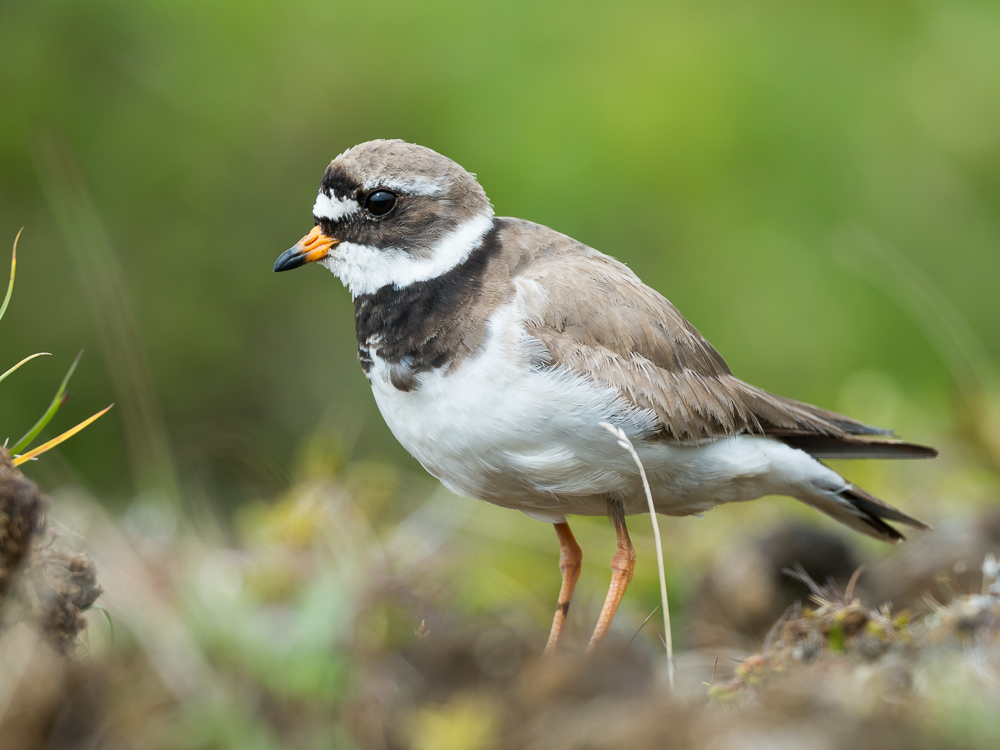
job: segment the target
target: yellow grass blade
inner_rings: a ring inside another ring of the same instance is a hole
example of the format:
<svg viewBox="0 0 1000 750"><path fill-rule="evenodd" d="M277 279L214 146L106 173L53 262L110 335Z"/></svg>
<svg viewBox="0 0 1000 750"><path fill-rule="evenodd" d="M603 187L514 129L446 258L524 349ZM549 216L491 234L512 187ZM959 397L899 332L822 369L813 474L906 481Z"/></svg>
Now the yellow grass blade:
<svg viewBox="0 0 1000 750"><path fill-rule="evenodd" d="M114 403L69 430L24 454L15 457L12 462L16 467L32 459L58 445L82 430L103 415L112 408Z"/></svg>
<svg viewBox="0 0 1000 750"><path fill-rule="evenodd" d="M0 383L11 374L27 362L39 356L50 356L50 353L44 352L41 352L30 355L23 359L5 372L0 377Z"/></svg>
<svg viewBox="0 0 1000 750"><path fill-rule="evenodd" d="M16 251L18 239L23 231L23 227L17 234L14 241L13 247L10 278L8 288L2 306L0 306L0 319L3 318L12 295L15 276L16 264Z"/></svg>

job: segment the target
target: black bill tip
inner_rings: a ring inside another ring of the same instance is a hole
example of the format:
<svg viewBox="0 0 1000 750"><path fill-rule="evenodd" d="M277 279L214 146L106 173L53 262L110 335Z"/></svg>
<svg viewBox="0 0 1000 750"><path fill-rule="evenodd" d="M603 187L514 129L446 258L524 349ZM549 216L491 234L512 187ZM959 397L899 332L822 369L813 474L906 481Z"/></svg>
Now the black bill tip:
<svg viewBox="0 0 1000 750"><path fill-rule="evenodd" d="M306 264L306 253L302 252L301 247L296 245L282 253L275 262L273 268L273 272L277 273L294 269Z"/></svg>

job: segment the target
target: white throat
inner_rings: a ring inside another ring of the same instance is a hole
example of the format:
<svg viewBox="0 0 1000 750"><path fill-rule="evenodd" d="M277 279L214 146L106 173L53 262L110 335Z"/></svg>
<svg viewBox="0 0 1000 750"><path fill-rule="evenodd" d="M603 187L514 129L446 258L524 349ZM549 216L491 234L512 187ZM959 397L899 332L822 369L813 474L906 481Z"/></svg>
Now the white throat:
<svg viewBox="0 0 1000 750"><path fill-rule="evenodd" d="M419 257L402 248L377 248L343 241L334 247L329 255L318 262L339 277L350 290L353 298L373 292L390 284L399 290L415 283L437 278L466 260L493 225L493 215L489 213L477 216L462 223L433 246L430 257Z"/></svg>

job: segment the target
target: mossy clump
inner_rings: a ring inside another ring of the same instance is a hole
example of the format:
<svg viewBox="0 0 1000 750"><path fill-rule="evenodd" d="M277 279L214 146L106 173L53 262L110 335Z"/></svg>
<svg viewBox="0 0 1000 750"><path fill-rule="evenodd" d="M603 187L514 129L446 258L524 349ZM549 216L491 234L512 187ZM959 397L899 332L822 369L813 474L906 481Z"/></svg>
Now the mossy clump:
<svg viewBox="0 0 1000 750"><path fill-rule="evenodd" d="M25 477L14 465L6 448L0 448L0 602L9 589L24 561L31 551L33 544L38 541L46 523L47 499L40 492L36 484Z"/></svg>
<svg viewBox="0 0 1000 750"><path fill-rule="evenodd" d="M13 464L7 450L0 448L0 636L19 624L27 624L38 628L49 645L59 654L68 655L74 652L79 634L86 626L84 611L93 605L102 592L93 562L85 555L56 547L53 539L46 544L46 513L49 501L32 481L26 478Z"/></svg>
<svg viewBox="0 0 1000 750"><path fill-rule="evenodd" d="M845 663L870 664L877 670L889 665L896 671L903 669L907 674L900 684L913 685L912 673L937 655L953 650L968 658L970 645L990 652L982 655L990 661L1000 660L1000 566L990 554L983 565L982 593L957 595L944 605L928 598L922 611L893 613L889 604L873 609L866 606L853 594L860 568L842 594L834 585L820 587L800 571L788 571L812 589L812 606L805 608L796 604L775 625L765 641L763 651L747 659L736 669L734 679L726 684L713 686L709 694L726 703L739 699L751 699L757 690L798 664L816 664L821 669L838 669Z"/></svg>

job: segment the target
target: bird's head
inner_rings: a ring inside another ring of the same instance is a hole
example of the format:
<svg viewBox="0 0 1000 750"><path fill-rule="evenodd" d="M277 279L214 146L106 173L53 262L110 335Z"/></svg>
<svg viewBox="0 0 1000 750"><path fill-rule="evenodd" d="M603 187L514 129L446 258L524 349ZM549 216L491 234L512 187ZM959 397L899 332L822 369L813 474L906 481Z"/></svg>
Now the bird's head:
<svg viewBox="0 0 1000 750"><path fill-rule="evenodd" d="M391 284L398 288L435 278L464 260L493 225L493 208L475 177L453 161L425 147L396 140L374 140L355 146L333 160L324 174L313 209L314 228L276 260L274 272L290 270L317 261L339 277L356 298Z"/></svg>

